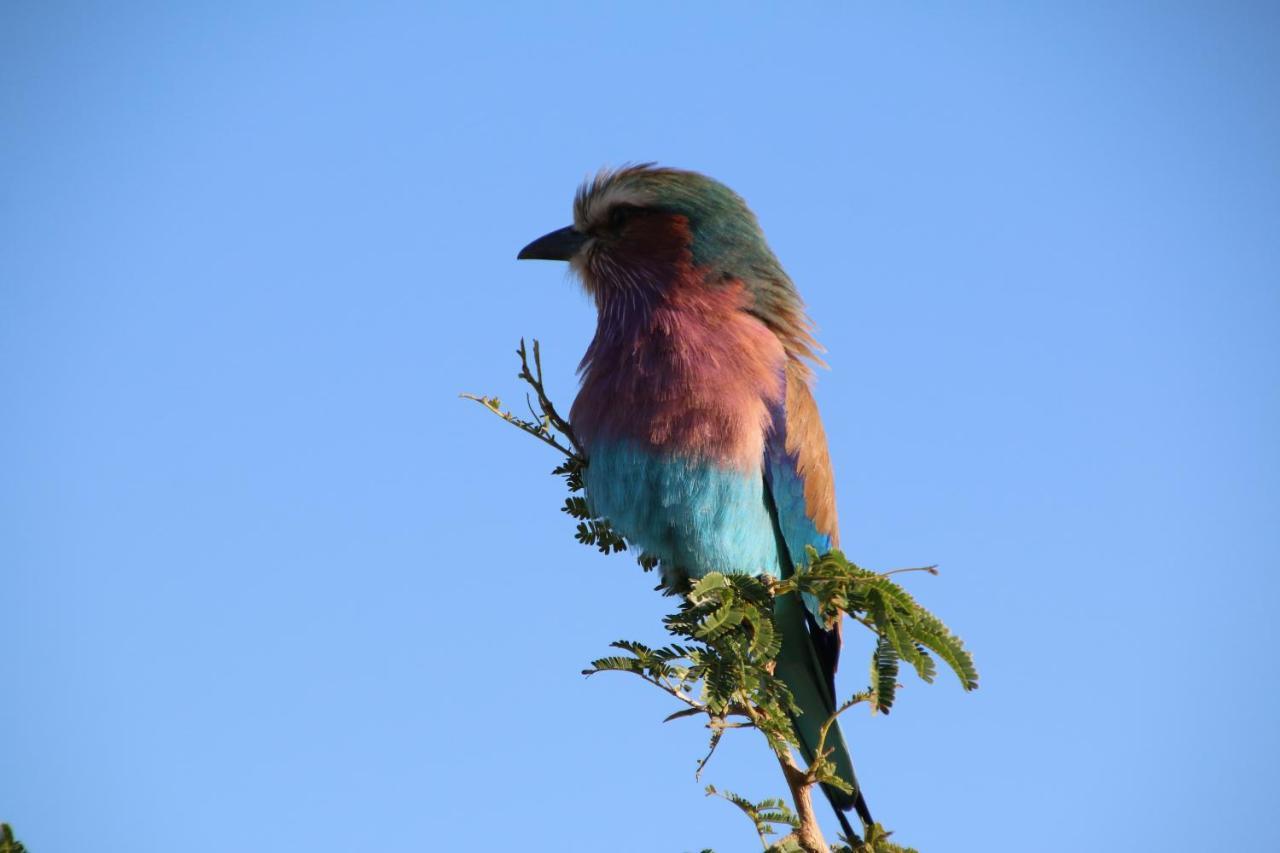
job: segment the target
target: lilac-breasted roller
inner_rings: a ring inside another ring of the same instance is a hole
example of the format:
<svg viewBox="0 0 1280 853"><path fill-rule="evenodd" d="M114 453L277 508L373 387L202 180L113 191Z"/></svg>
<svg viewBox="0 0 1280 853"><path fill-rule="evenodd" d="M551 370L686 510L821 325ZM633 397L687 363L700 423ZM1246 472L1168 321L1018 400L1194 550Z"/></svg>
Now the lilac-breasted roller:
<svg viewBox="0 0 1280 853"><path fill-rule="evenodd" d="M643 165L602 172L577 190L573 224L530 242L518 258L567 260L597 304L597 331L580 365L581 387L569 419L589 459L584 480L588 506L647 556L658 558L665 586L675 591L712 571L787 578L810 545L822 554L838 544L837 518L827 442L810 387L817 343L795 287L766 242L757 220L742 198L722 184L698 173ZM776 599L775 616L783 638L775 669L802 711L793 722L805 758L812 762L821 726L837 707L833 679L840 647L840 630L827 631L805 603L789 594ZM847 832L843 812L854 808L865 823L871 823L842 734L834 726L826 742L838 774L853 786L854 794L825 789Z"/></svg>

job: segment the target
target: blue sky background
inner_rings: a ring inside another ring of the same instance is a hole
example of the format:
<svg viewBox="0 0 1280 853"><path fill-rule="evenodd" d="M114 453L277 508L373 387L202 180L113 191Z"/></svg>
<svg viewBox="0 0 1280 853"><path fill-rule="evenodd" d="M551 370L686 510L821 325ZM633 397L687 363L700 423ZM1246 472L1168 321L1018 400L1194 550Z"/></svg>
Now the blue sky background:
<svg viewBox="0 0 1280 853"><path fill-rule="evenodd" d="M594 313L558 265L514 261L527 240L567 223L577 181L602 165L650 159L712 173L746 196L806 298L830 355L818 389L835 457L846 551L871 568L939 562L944 573L907 582L971 644L983 687L967 696L947 674L930 688L910 678L891 717L852 716L845 725L875 815L922 851L1075 851L1081 842L1138 850L1279 849L1280 715L1275 658L1280 463L1280 13L1265 3L859 4L524 4L86 4L9 2L0 11L0 529L0 813L36 853L344 850L738 851L757 848L749 824L692 777L706 734L692 721L658 724L672 706L636 680L578 675L614 638L661 639L651 576L574 544L549 452L456 397L463 390L518 398L513 349L521 335L542 338L551 391L567 407ZM703 780L759 798L783 791L763 744L746 733L726 741ZM849 630L841 691L863 687L869 636Z"/></svg>

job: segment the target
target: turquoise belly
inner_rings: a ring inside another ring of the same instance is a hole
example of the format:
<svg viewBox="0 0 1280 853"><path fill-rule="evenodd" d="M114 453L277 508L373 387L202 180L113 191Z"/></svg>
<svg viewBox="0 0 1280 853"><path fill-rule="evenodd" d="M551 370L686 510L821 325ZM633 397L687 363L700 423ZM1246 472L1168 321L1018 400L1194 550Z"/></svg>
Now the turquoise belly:
<svg viewBox="0 0 1280 853"><path fill-rule="evenodd" d="M588 502L593 512L608 519L615 529L646 554L660 560L665 578L687 577L695 580L710 572L778 575L779 560L773 525L765 501L762 472L729 469L702 461L655 455L630 442L599 443L592 447L585 482Z"/></svg>

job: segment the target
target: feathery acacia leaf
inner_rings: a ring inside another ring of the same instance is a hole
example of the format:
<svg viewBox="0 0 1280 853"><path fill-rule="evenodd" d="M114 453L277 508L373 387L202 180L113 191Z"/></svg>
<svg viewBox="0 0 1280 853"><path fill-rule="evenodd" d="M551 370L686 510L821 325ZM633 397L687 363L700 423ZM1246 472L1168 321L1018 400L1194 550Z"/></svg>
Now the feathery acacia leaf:
<svg viewBox="0 0 1280 853"><path fill-rule="evenodd" d="M872 657L872 686L873 708L881 713L888 713L892 706L895 698L899 668L898 663L899 657L892 643L882 636L878 638L876 647Z"/></svg>
<svg viewBox="0 0 1280 853"><path fill-rule="evenodd" d="M719 790L712 785L707 785L705 791L708 796L717 796L733 804L751 819L762 842L768 845L768 836L778 833L774 825L781 825L794 828L799 825L799 821L788 805L780 799L770 798L757 802L753 802L733 792ZM766 849L774 849L767 846Z"/></svg>

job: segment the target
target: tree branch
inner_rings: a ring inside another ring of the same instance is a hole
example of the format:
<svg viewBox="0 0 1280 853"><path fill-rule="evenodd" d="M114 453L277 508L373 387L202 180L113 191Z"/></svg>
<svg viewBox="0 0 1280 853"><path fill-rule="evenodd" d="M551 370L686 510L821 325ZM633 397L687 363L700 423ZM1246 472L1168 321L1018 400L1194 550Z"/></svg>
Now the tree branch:
<svg viewBox="0 0 1280 853"><path fill-rule="evenodd" d="M545 392L540 356L540 347L537 339L533 339L534 372L530 372L525 342L522 338L517 352L521 359L522 368L519 377L533 387L545 416L552 426L567 438L575 449L577 455L585 459L586 455L569 422L560 416Z"/></svg>

